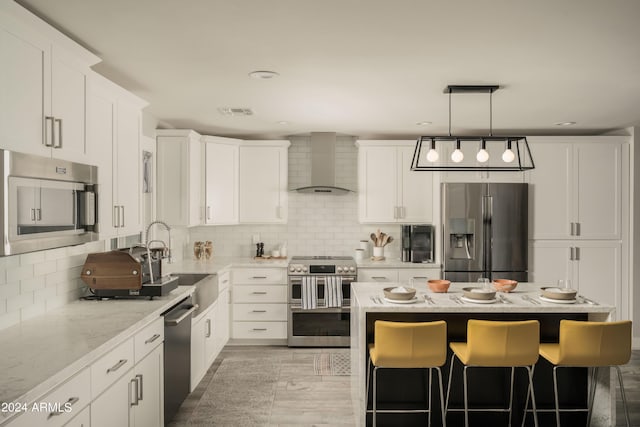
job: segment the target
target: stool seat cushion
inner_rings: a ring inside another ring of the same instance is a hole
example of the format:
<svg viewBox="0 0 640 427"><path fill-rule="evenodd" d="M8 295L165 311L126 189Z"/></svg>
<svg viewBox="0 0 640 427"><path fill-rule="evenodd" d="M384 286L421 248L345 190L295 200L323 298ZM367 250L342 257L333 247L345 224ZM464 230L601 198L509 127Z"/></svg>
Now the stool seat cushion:
<svg viewBox="0 0 640 427"><path fill-rule="evenodd" d="M374 344L369 346L370 360L374 366L392 368L426 368L443 366L446 360L446 346L447 334L445 321L425 322L398 322L376 321L374 328Z"/></svg>

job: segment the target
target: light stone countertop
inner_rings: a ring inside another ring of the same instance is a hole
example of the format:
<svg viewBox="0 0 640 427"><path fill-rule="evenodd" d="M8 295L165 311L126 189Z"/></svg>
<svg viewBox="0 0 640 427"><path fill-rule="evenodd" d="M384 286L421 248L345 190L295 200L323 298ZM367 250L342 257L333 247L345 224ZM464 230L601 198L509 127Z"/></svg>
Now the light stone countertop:
<svg viewBox="0 0 640 427"><path fill-rule="evenodd" d="M163 264L163 273L203 273L214 274L233 267L242 268L286 268L290 259L279 259L275 260L269 259L255 259L251 257L214 257L210 260L199 260L187 259L174 262L170 264Z"/></svg>
<svg viewBox="0 0 640 427"><path fill-rule="evenodd" d="M151 300L147 298L104 300L81 300L75 301L45 314L0 331L0 373L0 402L11 402L30 403L66 380L130 337L140 329L159 317L165 311L193 292L194 286L179 286L168 295ZM0 423L13 414L0 413Z"/></svg>
<svg viewBox="0 0 640 427"><path fill-rule="evenodd" d="M450 298L463 296L462 287L477 287L478 283L452 283L447 293L433 293L425 285L417 289L417 302L411 304L393 303L382 300L382 305L373 301L372 297L384 298L383 287L407 286L406 284L396 283L357 282L352 284L351 308L368 312L409 312L413 311L424 312L462 312L483 312L496 313L519 312L546 313L597 313L604 316L603 321L609 314L613 315L616 307L603 304L590 304L579 299L576 303L571 304L548 302L540 300L540 287L554 285L530 283L519 283L514 291L507 293L497 293L497 296L503 297L506 302L498 300L492 304L463 302L462 304L458 303ZM540 304L524 300L522 296L532 298ZM430 296L434 303L430 303L424 299L424 295Z"/></svg>
<svg viewBox="0 0 640 427"><path fill-rule="evenodd" d="M388 258L384 260L380 261L374 261L369 258L367 258L359 261L356 260L358 268L395 268L418 269L433 268L440 269L441 264L437 263L421 263L403 262L397 258Z"/></svg>

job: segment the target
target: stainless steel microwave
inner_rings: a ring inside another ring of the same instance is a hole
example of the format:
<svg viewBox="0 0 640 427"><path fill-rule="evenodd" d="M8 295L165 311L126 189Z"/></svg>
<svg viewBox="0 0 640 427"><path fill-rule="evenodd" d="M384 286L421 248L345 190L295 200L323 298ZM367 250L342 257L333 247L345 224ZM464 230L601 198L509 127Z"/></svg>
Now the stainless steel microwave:
<svg viewBox="0 0 640 427"><path fill-rule="evenodd" d="M97 203L96 189L97 185L97 167L93 166L3 150L0 149L0 172L2 177L1 196L2 203L1 218L2 244L0 250L0 256L5 256L46 249L74 245L97 240L97 223L96 219Z"/></svg>

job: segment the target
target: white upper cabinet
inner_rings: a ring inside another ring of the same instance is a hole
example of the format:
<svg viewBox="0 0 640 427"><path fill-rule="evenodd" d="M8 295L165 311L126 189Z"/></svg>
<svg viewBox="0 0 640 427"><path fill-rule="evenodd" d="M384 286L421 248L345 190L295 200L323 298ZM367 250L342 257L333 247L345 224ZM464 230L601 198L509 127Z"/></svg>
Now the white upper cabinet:
<svg viewBox="0 0 640 427"><path fill-rule="evenodd" d="M205 148L205 211L204 216L206 224L219 225L237 224L239 220L239 148L240 140L228 138L209 136L202 136Z"/></svg>
<svg viewBox="0 0 640 427"><path fill-rule="evenodd" d="M203 181L202 166L203 149L200 135L192 130L175 130L156 130L157 142L157 163L159 172L157 178L157 217L170 225L181 226L194 226L202 224L204 220L204 214L201 199L201 190Z"/></svg>
<svg viewBox="0 0 640 427"><path fill-rule="evenodd" d="M358 181L359 219L361 223L432 223L434 219L434 187L437 183L436 174L432 172L424 172L410 171L415 145L413 141L358 141Z"/></svg>
<svg viewBox="0 0 640 427"><path fill-rule="evenodd" d="M93 164L94 157L88 144L90 140L85 138L85 120L86 82L91 66L99 62L98 58L12 2L4 2L0 8L0 56L8 67L0 67L0 114L0 137L2 148L44 156Z"/></svg>
<svg viewBox="0 0 640 427"><path fill-rule="evenodd" d="M531 138L530 145L536 168L528 172L530 207L530 218L529 233L531 239L619 239L621 235L622 166L621 157L624 141L623 137L603 137Z"/></svg>
<svg viewBox="0 0 640 427"><path fill-rule="evenodd" d="M288 201L287 185L288 175L288 161L287 150L290 145L289 141L245 141L240 148L239 190L239 223L287 223Z"/></svg>
<svg viewBox="0 0 640 427"><path fill-rule="evenodd" d="M142 220L140 212L141 176L140 136L141 132L141 111L146 103L98 74L92 73L89 78L87 105L87 136L92 142L96 156L98 169L99 229L101 237L136 234L142 230Z"/></svg>

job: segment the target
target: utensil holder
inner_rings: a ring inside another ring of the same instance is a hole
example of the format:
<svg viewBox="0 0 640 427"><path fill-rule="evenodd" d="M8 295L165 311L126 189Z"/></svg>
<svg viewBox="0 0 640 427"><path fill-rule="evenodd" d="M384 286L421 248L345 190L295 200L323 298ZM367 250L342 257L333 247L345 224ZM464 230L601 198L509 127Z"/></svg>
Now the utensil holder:
<svg viewBox="0 0 640 427"><path fill-rule="evenodd" d="M380 258L384 257L384 247L374 246L373 249L373 257L376 258Z"/></svg>

